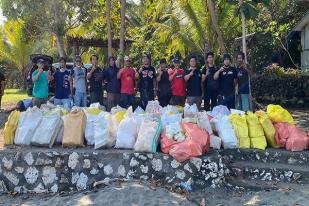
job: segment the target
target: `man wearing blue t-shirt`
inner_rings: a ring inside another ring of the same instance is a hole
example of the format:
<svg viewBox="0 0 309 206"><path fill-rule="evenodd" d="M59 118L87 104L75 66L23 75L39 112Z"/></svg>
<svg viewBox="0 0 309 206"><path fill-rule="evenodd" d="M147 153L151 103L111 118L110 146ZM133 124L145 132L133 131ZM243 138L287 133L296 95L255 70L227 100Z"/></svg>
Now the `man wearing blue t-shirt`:
<svg viewBox="0 0 309 206"><path fill-rule="evenodd" d="M55 97L54 101L55 105L59 105L63 106L68 110L70 110L71 104L70 98L72 95L72 88L71 73L66 67L66 62L65 58L61 57L59 61L61 66L60 69L53 74L53 78L55 81Z"/></svg>

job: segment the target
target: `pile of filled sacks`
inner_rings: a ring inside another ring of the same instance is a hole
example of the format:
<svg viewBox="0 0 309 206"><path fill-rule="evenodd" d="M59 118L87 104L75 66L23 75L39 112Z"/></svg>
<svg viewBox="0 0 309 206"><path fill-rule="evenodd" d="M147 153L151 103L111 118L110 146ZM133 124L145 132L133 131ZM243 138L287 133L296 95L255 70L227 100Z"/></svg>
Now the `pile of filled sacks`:
<svg viewBox="0 0 309 206"><path fill-rule="evenodd" d="M246 113L242 111L234 110L229 111L225 106L216 106L209 115L212 116L211 124L215 131L221 139L224 148L251 148L264 150L268 146L274 148L285 148L291 151L300 151L309 149L309 136L302 130L295 126L293 118L290 113L279 105L268 105L267 112L262 111L250 112Z"/></svg>
<svg viewBox="0 0 309 206"><path fill-rule="evenodd" d="M11 113L5 126L4 133L5 144L45 146L50 147L58 144L64 147L80 147L88 145L98 149L110 148L131 149L142 152L156 152L159 147L162 152L170 155L181 162L196 156L200 156L206 153L210 147L220 150L222 145L224 149L241 148L249 148L264 149L268 146L275 148L282 147L292 151L301 151L309 148L309 139L306 133L294 125L294 120L288 111L277 105L269 105L266 112L262 111L250 112L245 113L237 110L229 110L224 106L217 106L210 112L199 112L196 105L181 107L169 105L162 108L157 101L149 101L145 111L139 107L133 111L132 107L125 109L118 106L107 112L97 104L93 104L86 108L75 107L69 112L62 108L51 105L44 105L40 109L33 107L24 112L15 111Z"/></svg>

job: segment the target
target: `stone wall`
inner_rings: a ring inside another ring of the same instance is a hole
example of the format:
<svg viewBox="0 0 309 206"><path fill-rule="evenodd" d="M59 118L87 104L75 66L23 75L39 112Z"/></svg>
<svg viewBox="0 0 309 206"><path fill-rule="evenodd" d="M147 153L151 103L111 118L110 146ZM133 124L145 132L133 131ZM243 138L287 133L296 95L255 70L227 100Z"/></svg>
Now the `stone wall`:
<svg viewBox="0 0 309 206"><path fill-rule="evenodd" d="M125 179L157 180L173 187L175 187L181 183L186 183L191 186L193 190L200 189L207 187L217 187L223 185L229 177L252 180L272 182L288 182L309 184L309 151L297 152L292 152L281 149L273 149L269 148L265 150L245 149L221 150L212 150L203 157L197 157L187 161L180 163L175 160L170 156L162 153L139 153L129 150L94 150L88 147L79 149L57 148L52 149L33 147L14 147L0 150L0 192L16 192L20 193L33 192L37 193L46 192L58 192L63 191L92 189L94 183L116 178Z"/></svg>
<svg viewBox="0 0 309 206"><path fill-rule="evenodd" d="M10 192L14 191L20 193L33 192L37 193L46 192L55 192L73 190L81 190L92 189L93 183L109 178L131 179L132 178L146 180L150 179L162 181L173 186L177 186L180 182L186 182L194 188L202 188L206 186L210 186L215 187L221 185L224 180L224 176L229 173L229 169L225 165L222 157L218 151L213 151L206 156L194 158L181 164L168 155L160 153L153 154L149 153L138 153L133 151L123 150L94 150L89 148L75 149L65 149L61 148L51 149L31 147L25 148L16 147L18 148L0 150L0 192Z"/></svg>

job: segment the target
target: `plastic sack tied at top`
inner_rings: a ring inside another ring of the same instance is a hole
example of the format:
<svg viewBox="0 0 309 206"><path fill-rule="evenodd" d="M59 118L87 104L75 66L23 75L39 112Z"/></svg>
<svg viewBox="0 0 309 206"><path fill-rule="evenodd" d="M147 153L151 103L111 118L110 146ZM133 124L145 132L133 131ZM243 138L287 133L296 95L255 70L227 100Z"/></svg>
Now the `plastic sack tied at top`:
<svg viewBox="0 0 309 206"><path fill-rule="evenodd" d="M20 112L18 111L13 111L9 116L4 128L4 141L5 145L9 145L14 144L15 133L18 125L18 123L20 116Z"/></svg>
<svg viewBox="0 0 309 206"><path fill-rule="evenodd" d="M251 148L254 148L264 150L267 146L266 138L265 137L263 128L255 114L251 112L247 112L246 118L248 126L249 131L249 135L251 144Z"/></svg>
<svg viewBox="0 0 309 206"><path fill-rule="evenodd" d="M276 131L272 123L267 114L263 111L256 111L255 114L258 117L259 121L263 128L266 138L268 145L274 148L279 148L279 146L276 141L275 139L275 135Z"/></svg>
<svg viewBox="0 0 309 206"><path fill-rule="evenodd" d="M229 119L234 129L236 137L237 137L238 141L238 147L241 148L250 148L250 144L249 131L247 123L246 116L244 115L235 114L231 114L230 116L229 114Z"/></svg>
<svg viewBox="0 0 309 206"><path fill-rule="evenodd" d="M278 123L280 122L284 123L284 122L292 124L294 124L294 120L292 116L287 110L283 108L279 105L273 105L271 104L267 106L267 113L268 117L272 120L270 121Z"/></svg>

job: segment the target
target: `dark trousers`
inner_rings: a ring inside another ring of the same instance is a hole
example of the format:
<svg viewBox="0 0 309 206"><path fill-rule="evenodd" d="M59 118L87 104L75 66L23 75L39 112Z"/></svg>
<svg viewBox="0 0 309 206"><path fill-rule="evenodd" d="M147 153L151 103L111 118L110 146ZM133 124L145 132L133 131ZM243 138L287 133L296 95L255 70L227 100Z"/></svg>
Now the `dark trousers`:
<svg viewBox="0 0 309 206"><path fill-rule="evenodd" d="M204 93L204 110L209 111L211 111L216 105L217 107L218 97L218 91L214 90L206 90Z"/></svg>
<svg viewBox="0 0 309 206"><path fill-rule="evenodd" d="M118 105L119 104L120 94L118 93L107 93L107 111L111 111L111 107L112 108Z"/></svg>
<svg viewBox="0 0 309 206"><path fill-rule="evenodd" d="M184 106L186 101L186 96L172 96L171 101L171 105L180 106Z"/></svg>
<svg viewBox="0 0 309 206"><path fill-rule="evenodd" d="M165 95L158 95L158 100L161 106L164 107L168 105L171 99L171 95L167 94Z"/></svg>
<svg viewBox="0 0 309 206"><path fill-rule="evenodd" d="M145 110L148 103L148 101L153 101L154 99L154 92L152 91L148 92L141 92L140 95L140 107L144 109Z"/></svg>
<svg viewBox="0 0 309 206"><path fill-rule="evenodd" d="M134 93L133 95L125 94L121 94L120 99L120 106L123 108L127 108L131 106L134 108L135 97Z"/></svg>
<svg viewBox="0 0 309 206"><path fill-rule="evenodd" d="M99 102L101 104L99 105L104 105L103 100L103 91L102 93L90 92L90 103L95 103Z"/></svg>
<svg viewBox="0 0 309 206"><path fill-rule="evenodd" d="M235 95L233 94L229 95L219 95L218 98L218 103L219 105L223 105L228 107L228 109L235 109Z"/></svg>

